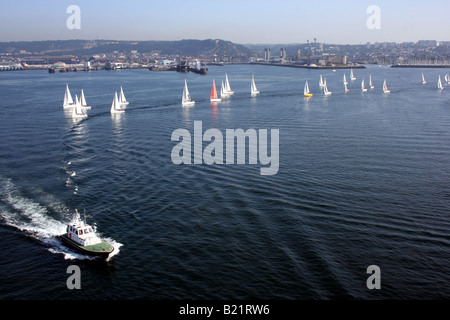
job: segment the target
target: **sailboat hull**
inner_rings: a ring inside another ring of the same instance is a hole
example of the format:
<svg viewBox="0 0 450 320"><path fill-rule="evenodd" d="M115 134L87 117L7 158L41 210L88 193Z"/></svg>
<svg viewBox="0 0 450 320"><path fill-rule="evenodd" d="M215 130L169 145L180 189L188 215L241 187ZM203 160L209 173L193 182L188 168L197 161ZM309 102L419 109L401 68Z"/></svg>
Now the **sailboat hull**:
<svg viewBox="0 0 450 320"><path fill-rule="evenodd" d="M192 106L195 105L195 101L190 101L188 102L182 102L182 106L186 106L184 107L188 106Z"/></svg>

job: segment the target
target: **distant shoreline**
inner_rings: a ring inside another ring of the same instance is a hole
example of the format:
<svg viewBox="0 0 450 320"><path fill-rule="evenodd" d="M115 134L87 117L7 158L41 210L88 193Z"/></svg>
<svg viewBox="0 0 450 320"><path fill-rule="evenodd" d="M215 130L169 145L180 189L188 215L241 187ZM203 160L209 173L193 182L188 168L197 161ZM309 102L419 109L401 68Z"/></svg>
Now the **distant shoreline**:
<svg viewBox="0 0 450 320"><path fill-rule="evenodd" d="M450 68L450 65L393 65L390 67L395 68Z"/></svg>
<svg viewBox="0 0 450 320"><path fill-rule="evenodd" d="M299 65L288 63L257 63L253 62L241 63L236 63L230 62L232 63L224 63L224 65L243 64L257 65L272 66L290 67L294 68L313 69L363 69L367 68L363 65L356 65L334 66L315 66Z"/></svg>

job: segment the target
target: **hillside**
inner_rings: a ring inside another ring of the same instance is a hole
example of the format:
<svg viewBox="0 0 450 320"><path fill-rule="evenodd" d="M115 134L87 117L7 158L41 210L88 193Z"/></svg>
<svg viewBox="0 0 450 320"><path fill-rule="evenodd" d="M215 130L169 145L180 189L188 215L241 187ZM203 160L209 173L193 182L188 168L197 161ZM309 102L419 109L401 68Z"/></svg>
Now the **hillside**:
<svg viewBox="0 0 450 320"><path fill-rule="evenodd" d="M0 53L9 53L17 55L24 51L28 53L39 55L66 55L89 56L97 53L128 52L135 50L140 53L155 52L166 55L197 56L203 56L207 57L216 55L221 56L247 56L252 54L252 50L244 46L227 41L215 39L199 40L186 39L188 40L170 41L126 41L104 40L95 40L91 41L85 40L60 40L38 41L6 42L0 42Z"/></svg>

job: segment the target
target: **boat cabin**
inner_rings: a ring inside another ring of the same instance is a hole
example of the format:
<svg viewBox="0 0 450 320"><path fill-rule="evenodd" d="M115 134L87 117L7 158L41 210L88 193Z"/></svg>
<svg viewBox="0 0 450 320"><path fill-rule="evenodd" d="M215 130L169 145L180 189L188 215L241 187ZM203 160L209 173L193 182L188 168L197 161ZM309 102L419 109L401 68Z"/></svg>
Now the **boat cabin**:
<svg viewBox="0 0 450 320"><path fill-rule="evenodd" d="M95 245L101 243L101 239L97 237L97 236L91 226L82 221L77 211L76 210L75 217L75 221L67 226L67 237L82 246Z"/></svg>

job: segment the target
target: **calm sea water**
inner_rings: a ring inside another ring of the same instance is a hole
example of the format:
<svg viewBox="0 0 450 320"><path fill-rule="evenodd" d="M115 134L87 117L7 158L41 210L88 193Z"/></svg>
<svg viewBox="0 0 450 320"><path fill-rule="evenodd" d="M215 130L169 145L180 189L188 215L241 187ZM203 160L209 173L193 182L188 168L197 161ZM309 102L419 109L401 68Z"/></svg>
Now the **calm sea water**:
<svg viewBox="0 0 450 320"><path fill-rule="evenodd" d="M5 299L316 299L354 298L359 299L425 299L450 298L450 87L437 91L438 75L445 76L445 69L397 69L373 67L355 71L356 81L349 81L350 93L344 94L342 76L350 70L324 71L245 65L210 67L208 75L132 70L48 74L44 71L0 72L1 123L0 160L0 298ZM280 170L273 176L260 176L261 165L174 165L171 158L173 130L184 128L193 133L194 121L202 121L203 129L280 129ZM64 247L55 237L63 233L75 208L87 214L89 222L97 224L99 232L117 247L109 262L93 260ZM83 88L88 102L92 107L86 120L75 121L61 108L66 82L75 96ZM219 86L227 73L235 95L216 106L210 105L209 96L213 77ZM112 117L109 111L114 94L121 85L130 103L124 115ZM81 290L67 290L67 268L77 264L81 270ZM366 285L369 265L378 265L381 271L381 290L369 290ZM186 77L196 106L181 108L181 95ZM319 90L319 74L326 77L332 96L325 97ZM360 89L362 77L368 83L370 73L376 88L363 94ZM261 95L250 98L250 80L253 73ZM310 100L303 98L303 86L307 79L314 94ZM392 92L384 95L381 88L385 78ZM422 70L429 82L421 85Z"/></svg>

